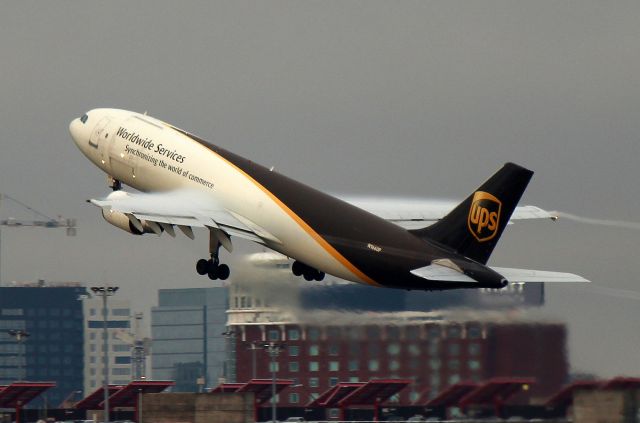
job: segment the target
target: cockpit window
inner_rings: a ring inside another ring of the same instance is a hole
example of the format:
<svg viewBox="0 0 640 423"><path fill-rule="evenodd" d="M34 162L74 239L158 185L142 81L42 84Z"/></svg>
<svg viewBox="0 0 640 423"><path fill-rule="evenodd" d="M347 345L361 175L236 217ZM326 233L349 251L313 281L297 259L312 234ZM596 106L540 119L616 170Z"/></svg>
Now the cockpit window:
<svg viewBox="0 0 640 423"><path fill-rule="evenodd" d="M87 122L86 121L88 120L88 115L86 114L84 114L80 119L83 124Z"/></svg>

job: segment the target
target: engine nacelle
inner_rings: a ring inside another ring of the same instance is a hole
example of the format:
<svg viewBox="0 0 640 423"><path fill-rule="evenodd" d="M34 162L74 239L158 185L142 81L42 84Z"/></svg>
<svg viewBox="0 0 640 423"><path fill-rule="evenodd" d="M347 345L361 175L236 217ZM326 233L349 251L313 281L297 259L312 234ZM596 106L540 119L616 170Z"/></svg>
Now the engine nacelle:
<svg viewBox="0 0 640 423"><path fill-rule="evenodd" d="M147 233L156 233L147 222L143 220L141 220L142 225L144 229L141 233L135 226L133 226L128 217L123 213L115 211L102 209L102 214L104 219L111 224L127 232L137 235L141 235Z"/></svg>

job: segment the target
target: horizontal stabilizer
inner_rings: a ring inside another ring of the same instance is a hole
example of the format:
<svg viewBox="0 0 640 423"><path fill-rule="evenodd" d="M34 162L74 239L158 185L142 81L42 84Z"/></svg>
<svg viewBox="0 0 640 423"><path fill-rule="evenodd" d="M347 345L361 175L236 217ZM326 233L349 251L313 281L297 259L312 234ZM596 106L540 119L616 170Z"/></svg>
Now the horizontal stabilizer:
<svg viewBox="0 0 640 423"><path fill-rule="evenodd" d="M452 268L436 264L426 266L412 270L411 273L417 276L428 280L435 281L458 282L477 283L477 281L466 275Z"/></svg>
<svg viewBox="0 0 640 423"><path fill-rule="evenodd" d="M545 271L513 268L491 267L491 269L503 276L507 281L520 283L533 282L590 282L590 281L578 275L569 273Z"/></svg>

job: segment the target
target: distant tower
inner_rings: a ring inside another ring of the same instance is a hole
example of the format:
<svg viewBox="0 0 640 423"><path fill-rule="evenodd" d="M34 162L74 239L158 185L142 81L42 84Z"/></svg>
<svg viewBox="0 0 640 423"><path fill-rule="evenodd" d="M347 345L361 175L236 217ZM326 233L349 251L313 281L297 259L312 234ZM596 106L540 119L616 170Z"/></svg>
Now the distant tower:
<svg viewBox="0 0 640 423"><path fill-rule="evenodd" d="M141 331L140 327L143 319L143 313L135 313L135 339L133 345L132 352L133 374L133 378L136 380L146 379L145 371L146 367L146 361L147 349L145 344L145 340L140 337Z"/></svg>

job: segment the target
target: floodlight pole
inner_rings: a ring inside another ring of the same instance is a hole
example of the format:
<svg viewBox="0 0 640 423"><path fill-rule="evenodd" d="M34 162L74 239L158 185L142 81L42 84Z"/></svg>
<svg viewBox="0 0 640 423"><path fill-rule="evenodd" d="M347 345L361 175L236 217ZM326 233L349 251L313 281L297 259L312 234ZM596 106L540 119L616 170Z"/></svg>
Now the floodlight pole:
<svg viewBox="0 0 640 423"><path fill-rule="evenodd" d="M23 363L22 365L23 357L23 352L21 346L26 340L30 335L29 333L23 330L8 330L7 333L15 338L18 344L18 365L19 367L18 378L23 381L26 380L26 365L23 371Z"/></svg>
<svg viewBox="0 0 640 423"><path fill-rule="evenodd" d="M270 363L272 376L272 399L271 397L272 405L272 423L276 422L277 409L276 392L276 378L275 359L279 356L280 352L284 347L284 345L271 342L269 344L265 344L264 348L268 353L271 359Z"/></svg>
<svg viewBox="0 0 640 423"><path fill-rule="evenodd" d="M101 287L91 287L91 291L96 295L102 297L103 309L102 307L103 315L103 370L104 410L103 423L109 423L109 364L108 360L109 356L108 351L108 320L107 315L108 311L107 302L107 298L114 295L120 287L105 286Z"/></svg>

